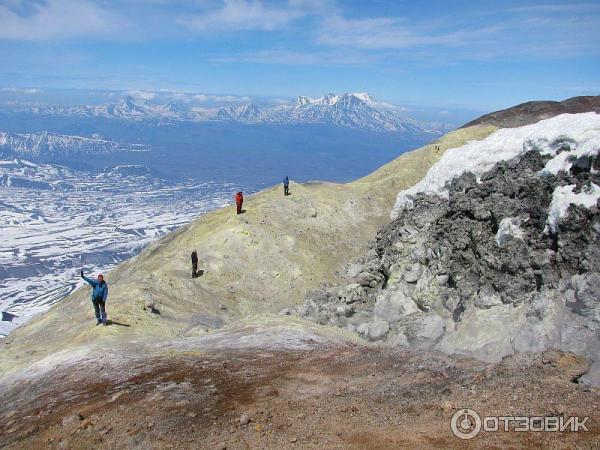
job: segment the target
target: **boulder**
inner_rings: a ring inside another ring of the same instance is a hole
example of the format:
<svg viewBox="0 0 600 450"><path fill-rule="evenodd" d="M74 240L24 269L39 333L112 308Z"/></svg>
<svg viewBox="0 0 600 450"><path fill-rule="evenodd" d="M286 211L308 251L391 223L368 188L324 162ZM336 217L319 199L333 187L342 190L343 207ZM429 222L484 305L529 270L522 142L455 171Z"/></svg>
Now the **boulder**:
<svg viewBox="0 0 600 450"><path fill-rule="evenodd" d="M445 322L438 314L431 314L423 316L415 321L416 326L413 334L411 337L411 344L418 348L432 348L443 335L445 330Z"/></svg>
<svg viewBox="0 0 600 450"><path fill-rule="evenodd" d="M376 320L378 321L371 322L368 326L367 335L369 340L373 341L377 341L383 339L388 333L390 329L388 322L383 320Z"/></svg>
<svg viewBox="0 0 600 450"><path fill-rule="evenodd" d="M358 333L364 335L368 332L369 326L369 324L365 322L364 322L357 326L356 331Z"/></svg>
<svg viewBox="0 0 600 450"><path fill-rule="evenodd" d="M423 272L423 268L424 267L419 264L411 264L406 267L406 270L404 274L404 280L408 283L416 283L419 279L421 276Z"/></svg>
<svg viewBox="0 0 600 450"><path fill-rule="evenodd" d="M344 304L346 305L341 305L336 307L335 310L335 315L345 317L350 317L354 312L354 307L351 305Z"/></svg>
<svg viewBox="0 0 600 450"><path fill-rule="evenodd" d="M346 285L340 288L337 293L337 297L342 301L348 304L353 303L362 299L366 294L363 288L360 284L356 283L351 283L353 284Z"/></svg>
<svg viewBox="0 0 600 450"><path fill-rule="evenodd" d="M485 285L480 289L479 294L475 296L474 303L475 307L482 309L488 309L495 306L499 306L503 304L502 302L501 295L494 290L490 285Z"/></svg>
<svg viewBox="0 0 600 450"><path fill-rule="evenodd" d="M360 272L355 278L356 283L360 285L365 287L369 287L373 288L380 284L382 278L380 274L375 275L375 274L368 272Z"/></svg>
<svg viewBox="0 0 600 450"><path fill-rule="evenodd" d="M394 333L390 332L388 336L387 342L392 346L404 347L408 347L411 345L410 344L406 336L403 332L399 331L395 331Z"/></svg>
<svg viewBox="0 0 600 450"><path fill-rule="evenodd" d="M589 274L578 274L571 277L569 284L574 292L574 301L568 305L572 311L580 315L591 319L600 325L600 275L597 273Z"/></svg>
<svg viewBox="0 0 600 450"><path fill-rule="evenodd" d="M387 289L381 292L376 301L374 309L374 318L381 320L385 320L391 323L398 321L403 316L417 312L419 307L398 287Z"/></svg>

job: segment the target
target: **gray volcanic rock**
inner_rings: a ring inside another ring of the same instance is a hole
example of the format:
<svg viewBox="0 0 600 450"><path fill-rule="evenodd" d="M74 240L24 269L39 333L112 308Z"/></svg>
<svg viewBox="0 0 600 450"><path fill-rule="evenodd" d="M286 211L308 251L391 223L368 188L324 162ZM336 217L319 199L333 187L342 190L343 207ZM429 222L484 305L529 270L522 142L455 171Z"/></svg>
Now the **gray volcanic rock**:
<svg viewBox="0 0 600 450"><path fill-rule="evenodd" d="M419 348L434 348L449 353L462 353L487 361L496 361L515 351L541 351L554 347L596 358L600 347L600 215L598 205L587 207L571 204L554 231L546 226L556 189L574 185L575 194L600 184L599 157L592 157L590 162L553 175L540 174L550 156L532 150L517 158L499 163L477 180L473 174L467 172L451 181L448 199L422 193L416 195L412 208L402 210L396 219L380 230L368 253L350 264L347 285L327 288L311 293L298 313L321 323L354 329L369 340ZM340 313L339 305L346 303L347 291L352 291L352 307ZM596 363L585 380L591 382L598 379Z"/></svg>
<svg viewBox="0 0 600 450"><path fill-rule="evenodd" d="M389 331L390 327L389 328L389 323L383 320L379 320L370 323L367 330L368 338L373 341L379 340L386 336Z"/></svg>

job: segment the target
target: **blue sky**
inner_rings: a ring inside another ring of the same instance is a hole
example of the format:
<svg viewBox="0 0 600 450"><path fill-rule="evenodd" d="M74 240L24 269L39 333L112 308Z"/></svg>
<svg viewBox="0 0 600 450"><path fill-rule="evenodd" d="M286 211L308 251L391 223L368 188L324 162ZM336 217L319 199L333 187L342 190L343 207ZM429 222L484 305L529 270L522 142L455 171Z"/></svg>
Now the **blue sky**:
<svg viewBox="0 0 600 450"><path fill-rule="evenodd" d="M48 88L168 90L268 97L318 96L328 92L369 92L376 98L394 103L492 110L534 99L562 99L578 95L600 95L600 2L552 1L373 1L293 0L283 1L241 0L0 0L0 86L6 89L28 88L30 97Z"/></svg>

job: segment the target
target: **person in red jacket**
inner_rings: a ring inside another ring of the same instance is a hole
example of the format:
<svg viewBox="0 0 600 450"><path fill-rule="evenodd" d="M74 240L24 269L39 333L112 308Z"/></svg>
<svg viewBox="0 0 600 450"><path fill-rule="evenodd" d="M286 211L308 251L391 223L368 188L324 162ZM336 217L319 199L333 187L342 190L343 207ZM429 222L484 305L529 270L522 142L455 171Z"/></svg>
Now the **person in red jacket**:
<svg viewBox="0 0 600 450"><path fill-rule="evenodd" d="M237 208L237 213L238 215L242 213L243 198L243 194L242 192L238 192L235 197L235 200Z"/></svg>

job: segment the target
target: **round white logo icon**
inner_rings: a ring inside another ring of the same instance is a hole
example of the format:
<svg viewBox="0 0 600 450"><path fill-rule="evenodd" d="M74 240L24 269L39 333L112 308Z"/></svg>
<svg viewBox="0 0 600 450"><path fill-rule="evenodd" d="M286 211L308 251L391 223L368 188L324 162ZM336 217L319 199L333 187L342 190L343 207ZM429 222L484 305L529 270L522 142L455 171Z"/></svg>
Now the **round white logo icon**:
<svg viewBox="0 0 600 450"><path fill-rule="evenodd" d="M452 417L451 422L451 428L454 435L459 438L464 440L473 438L481 431L482 422L478 413L470 409L467 408L458 410Z"/></svg>

